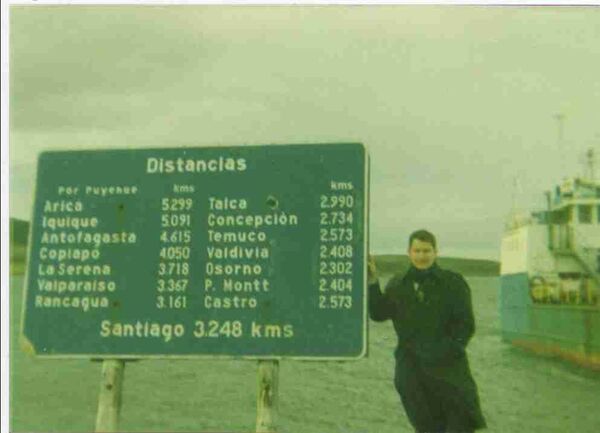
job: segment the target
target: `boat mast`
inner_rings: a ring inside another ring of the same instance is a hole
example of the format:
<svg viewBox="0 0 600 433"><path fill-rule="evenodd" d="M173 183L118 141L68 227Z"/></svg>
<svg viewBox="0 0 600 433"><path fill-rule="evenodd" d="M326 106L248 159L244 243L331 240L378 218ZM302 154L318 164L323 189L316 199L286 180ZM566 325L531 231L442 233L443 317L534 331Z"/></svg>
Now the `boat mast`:
<svg viewBox="0 0 600 433"><path fill-rule="evenodd" d="M566 117L564 113L557 113L554 117L557 122L557 143L558 153L560 160L560 173L566 173L565 160L563 153L564 125L564 121Z"/></svg>
<svg viewBox="0 0 600 433"><path fill-rule="evenodd" d="M595 174L595 153L593 148L589 148L587 152L586 153L586 170L587 172L585 174L588 179L593 182L596 179Z"/></svg>

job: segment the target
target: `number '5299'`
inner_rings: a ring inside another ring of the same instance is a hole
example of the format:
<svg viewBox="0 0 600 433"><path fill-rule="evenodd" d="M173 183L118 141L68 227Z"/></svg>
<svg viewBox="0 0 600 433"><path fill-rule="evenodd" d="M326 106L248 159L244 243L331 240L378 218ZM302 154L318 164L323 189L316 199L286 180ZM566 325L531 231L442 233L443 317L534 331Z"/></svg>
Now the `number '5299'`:
<svg viewBox="0 0 600 433"><path fill-rule="evenodd" d="M162 198L161 203L161 211L169 211L173 212L182 211L188 211L192 208L193 204L193 200L190 198L170 197L172 198Z"/></svg>

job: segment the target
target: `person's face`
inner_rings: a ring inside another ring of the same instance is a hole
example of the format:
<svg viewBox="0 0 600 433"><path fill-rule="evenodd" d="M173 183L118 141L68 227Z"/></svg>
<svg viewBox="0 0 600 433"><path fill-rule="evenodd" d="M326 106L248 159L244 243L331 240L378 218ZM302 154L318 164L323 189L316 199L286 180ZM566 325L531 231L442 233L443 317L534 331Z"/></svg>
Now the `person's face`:
<svg viewBox="0 0 600 433"><path fill-rule="evenodd" d="M427 269L432 266L436 258L437 253L435 249L431 243L422 241L418 239L413 239L413 240L408 251L409 258L413 266L418 269L423 270Z"/></svg>

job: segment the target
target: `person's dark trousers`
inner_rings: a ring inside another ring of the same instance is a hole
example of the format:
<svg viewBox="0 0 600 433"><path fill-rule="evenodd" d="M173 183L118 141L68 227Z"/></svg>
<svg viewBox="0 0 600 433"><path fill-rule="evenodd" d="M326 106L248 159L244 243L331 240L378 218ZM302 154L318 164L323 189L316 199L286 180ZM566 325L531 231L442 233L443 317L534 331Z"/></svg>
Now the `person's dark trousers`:
<svg viewBox="0 0 600 433"><path fill-rule="evenodd" d="M400 396L404 408L409 420L418 433L443 433L445 429L445 419L441 406L431 399L423 382L421 373L419 367L412 356L407 356L396 352L396 364L394 380L395 387Z"/></svg>
<svg viewBox="0 0 600 433"><path fill-rule="evenodd" d="M469 428L465 429L464 424L465 413L458 407L449 407L446 400L439 395L439 391L443 388L441 383L428 377L422 370L414 357L396 351L396 366L394 380L395 388L399 394L406 413L416 433L471 433L475 431Z"/></svg>

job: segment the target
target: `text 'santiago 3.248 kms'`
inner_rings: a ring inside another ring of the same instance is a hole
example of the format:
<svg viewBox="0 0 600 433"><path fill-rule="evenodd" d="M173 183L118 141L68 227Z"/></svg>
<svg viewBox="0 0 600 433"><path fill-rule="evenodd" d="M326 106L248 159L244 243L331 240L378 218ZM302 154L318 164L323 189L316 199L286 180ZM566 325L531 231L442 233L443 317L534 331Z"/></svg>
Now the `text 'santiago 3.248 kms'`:
<svg viewBox="0 0 600 433"><path fill-rule="evenodd" d="M23 331L24 343L38 355L135 357L154 356L230 356L316 358L355 358L366 354L366 310L365 279L368 172L366 151L361 144L340 144L49 152L40 155L29 255Z"/></svg>

